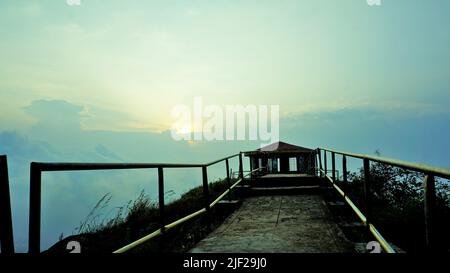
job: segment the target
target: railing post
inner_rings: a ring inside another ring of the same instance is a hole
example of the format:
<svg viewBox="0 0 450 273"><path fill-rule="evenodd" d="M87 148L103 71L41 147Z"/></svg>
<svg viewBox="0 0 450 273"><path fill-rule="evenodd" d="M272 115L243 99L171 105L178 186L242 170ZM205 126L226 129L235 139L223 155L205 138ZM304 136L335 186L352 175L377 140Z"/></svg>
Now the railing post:
<svg viewBox="0 0 450 273"><path fill-rule="evenodd" d="M30 254L40 254L40 240L41 202L41 170L38 163L32 162L30 165L30 192L29 215L29 248L28 250Z"/></svg>
<svg viewBox="0 0 450 273"><path fill-rule="evenodd" d="M319 147L318 151L319 169L319 175L321 178L322 174L321 170L322 168L322 161L321 150Z"/></svg>
<svg viewBox="0 0 450 273"><path fill-rule="evenodd" d="M347 176L347 159L345 155L344 154L342 159L343 177L343 183L344 199L347 194Z"/></svg>
<svg viewBox="0 0 450 273"><path fill-rule="evenodd" d="M335 158L335 154L336 153L332 152L332 180L334 184L336 181L336 177L335 172L336 174Z"/></svg>
<svg viewBox="0 0 450 273"><path fill-rule="evenodd" d="M165 205L164 186L164 176L163 167L158 167L158 183L159 201L160 227L162 232L165 232Z"/></svg>
<svg viewBox="0 0 450 273"><path fill-rule="evenodd" d="M207 172L207 166L202 166L203 187L204 201L204 206L206 210L207 226L208 230L212 229L211 228L211 218L209 194L209 188Z"/></svg>
<svg viewBox="0 0 450 273"><path fill-rule="evenodd" d="M425 223L426 250L426 251L431 252L435 251L435 222L434 224L435 216L436 201L435 186L435 179L433 175L425 175L423 182L424 194L424 201Z"/></svg>
<svg viewBox="0 0 450 273"><path fill-rule="evenodd" d="M326 177L327 173L327 154L325 149L324 151L324 174Z"/></svg>
<svg viewBox="0 0 450 273"><path fill-rule="evenodd" d="M12 254L16 251L14 249L13 232L12 224L11 207L10 195L9 182L7 160L7 156L0 156L0 233L1 253L6 254Z"/></svg>
<svg viewBox="0 0 450 273"><path fill-rule="evenodd" d="M365 158L363 159L364 171L364 197L365 207L366 221L367 227L369 227L369 223L371 223L372 218L371 220L372 215L371 211L371 207L370 202L371 204L370 196L371 198L370 189L370 180L371 182L370 173L370 163L369 159Z"/></svg>
<svg viewBox="0 0 450 273"><path fill-rule="evenodd" d="M242 156L242 152L240 152L239 155L239 178L243 179L244 178L243 173L243 165Z"/></svg>
<svg viewBox="0 0 450 273"><path fill-rule="evenodd" d="M229 196L229 200L231 200L231 181L230 174L229 163L229 159L226 159L226 170L227 176L226 180L227 178L228 189L230 189L230 191L228 195Z"/></svg>
<svg viewBox="0 0 450 273"><path fill-rule="evenodd" d="M314 175L317 176L317 169L319 164L318 164L317 149L314 154Z"/></svg>
<svg viewBox="0 0 450 273"><path fill-rule="evenodd" d="M253 178L253 174L252 170L253 172L253 167L251 157L249 157L249 161L250 175L250 180L254 179Z"/></svg>

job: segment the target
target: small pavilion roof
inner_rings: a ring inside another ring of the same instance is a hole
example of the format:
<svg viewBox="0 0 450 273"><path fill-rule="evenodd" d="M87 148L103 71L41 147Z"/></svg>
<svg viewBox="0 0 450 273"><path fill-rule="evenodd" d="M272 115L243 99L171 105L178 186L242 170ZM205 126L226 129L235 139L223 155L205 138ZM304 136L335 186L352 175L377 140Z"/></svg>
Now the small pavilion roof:
<svg viewBox="0 0 450 273"><path fill-rule="evenodd" d="M260 148L253 151L248 151L243 154L247 156L259 154L271 154L271 153L275 154L286 153L310 153L314 151L313 149L303 147L279 141Z"/></svg>

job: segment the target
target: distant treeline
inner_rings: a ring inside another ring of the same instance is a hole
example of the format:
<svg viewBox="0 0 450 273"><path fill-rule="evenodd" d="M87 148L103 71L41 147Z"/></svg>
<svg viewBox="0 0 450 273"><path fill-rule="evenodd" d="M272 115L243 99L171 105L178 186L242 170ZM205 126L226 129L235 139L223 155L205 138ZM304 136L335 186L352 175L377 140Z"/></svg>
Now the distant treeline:
<svg viewBox="0 0 450 273"><path fill-rule="evenodd" d="M372 218L373 223L386 239L407 252L418 252L423 250L425 246L424 190L423 189L423 174L395 167L385 164L373 162L370 169L371 181L370 190L371 196ZM450 243L450 235L448 232L450 229L450 184L448 180L436 178L436 221L435 225L437 238L438 248L443 251L448 251ZM350 198L361 208L365 208L363 197L363 187L364 173L362 169L357 172L352 172L348 173L348 178L349 182L346 188Z"/></svg>

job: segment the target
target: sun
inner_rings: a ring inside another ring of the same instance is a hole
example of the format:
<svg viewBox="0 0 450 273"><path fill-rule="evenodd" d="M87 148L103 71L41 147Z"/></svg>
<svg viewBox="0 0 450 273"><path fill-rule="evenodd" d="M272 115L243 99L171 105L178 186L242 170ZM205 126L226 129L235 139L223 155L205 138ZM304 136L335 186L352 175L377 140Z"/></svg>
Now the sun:
<svg viewBox="0 0 450 273"><path fill-rule="evenodd" d="M174 125L174 129L177 134L190 134L192 132L192 128L191 124L187 123L179 123L181 124L176 124Z"/></svg>

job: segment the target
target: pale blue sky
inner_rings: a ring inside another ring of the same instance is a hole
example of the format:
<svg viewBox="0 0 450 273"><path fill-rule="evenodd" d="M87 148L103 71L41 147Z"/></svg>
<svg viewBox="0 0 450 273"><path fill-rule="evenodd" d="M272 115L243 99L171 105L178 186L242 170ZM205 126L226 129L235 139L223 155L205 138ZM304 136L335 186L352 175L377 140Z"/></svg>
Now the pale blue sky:
<svg viewBox="0 0 450 273"><path fill-rule="evenodd" d="M202 96L208 104L279 104L283 115L361 107L396 108L415 113L425 111L448 111L449 94L450 34L448 30L450 3L446 1L418 1L407 0L385 1L381 7L369 7L364 0L328 1L105 1L85 0L77 7L68 6L64 0L36 1L1 1L0 7L0 84L2 107L0 121L4 127L14 129L29 126L34 120L24 114L21 108L38 99L62 99L88 107L91 118L84 121L85 128L123 130L134 129L163 130L171 127L170 111L178 102L192 103L192 96ZM112 111L118 113L109 119Z"/></svg>
<svg viewBox="0 0 450 273"><path fill-rule="evenodd" d="M130 1L81 0L81 6L71 7L63 0L5 0L0 2L0 154L7 154L10 162L15 239L19 250L25 251L27 241L29 161L75 161L205 162L237 151L259 148L256 142L201 142L194 145L173 141L168 131L172 124L171 109L179 103L191 105L195 96L202 96L205 104L280 105L280 140L313 148L322 146L362 153L373 153L377 148L386 156L445 167L450 167L450 17L450 0L385 0L380 7L369 7L365 0L251 1ZM63 231L67 236L104 193L111 192L117 206L137 196L144 183L150 195L154 194L155 177L147 173L96 174L90 177L74 174L44 177L43 247L51 245ZM166 183L179 194L200 182L199 174L187 172L173 175ZM119 186L111 186L112 181L125 182ZM66 210L50 210L63 206ZM211 175L221 175L219 169ZM79 185L81 181L96 181Z"/></svg>

